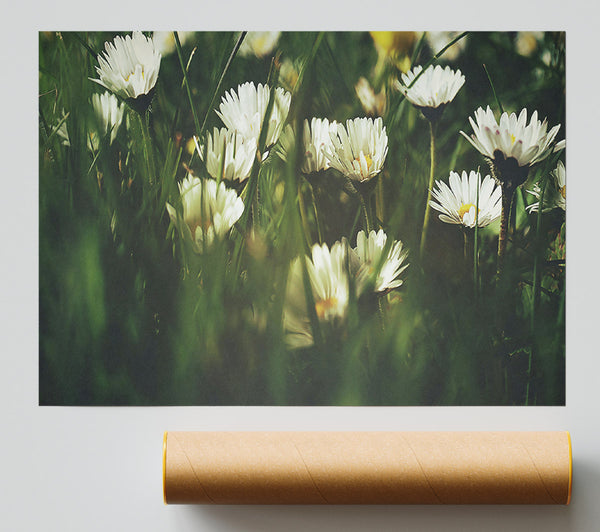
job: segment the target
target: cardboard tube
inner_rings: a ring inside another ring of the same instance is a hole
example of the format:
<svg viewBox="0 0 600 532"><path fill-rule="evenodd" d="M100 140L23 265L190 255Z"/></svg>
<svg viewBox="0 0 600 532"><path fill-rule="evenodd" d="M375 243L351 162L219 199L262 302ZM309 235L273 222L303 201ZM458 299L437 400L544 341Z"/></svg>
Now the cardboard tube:
<svg viewBox="0 0 600 532"><path fill-rule="evenodd" d="M571 446L569 432L166 432L164 438L163 465L164 503L221 504L568 504L570 500L572 469Z"/></svg>

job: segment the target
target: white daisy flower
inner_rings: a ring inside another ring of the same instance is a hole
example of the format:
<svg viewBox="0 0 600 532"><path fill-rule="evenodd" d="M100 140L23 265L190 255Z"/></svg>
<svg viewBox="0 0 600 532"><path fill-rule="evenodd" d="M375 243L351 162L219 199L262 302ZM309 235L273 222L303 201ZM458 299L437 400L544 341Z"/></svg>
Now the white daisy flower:
<svg viewBox="0 0 600 532"><path fill-rule="evenodd" d="M238 53L242 56L246 56L253 55L259 58L266 56L272 52L280 36L281 32L277 31L266 31L260 32L252 31L247 33L239 49Z"/></svg>
<svg viewBox="0 0 600 532"><path fill-rule="evenodd" d="M256 154L257 147L255 138L245 139L239 132L225 128L215 129L213 134L208 133L205 148L199 146L196 137L194 140L199 157L204 161L204 154L206 150L206 166L210 175L216 179L220 176L224 158L225 159L222 178L242 182L249 177Z"/></svg>
<svg viewBox="0 0 600 532"><path fill-rule="evenodd" d="M329 162L325 156L325 149L332 146L331 136L337 129L337 124L334 120L330 123L328 119L312 118L310 124L306 118L303 125L303 158L301 166L301 172L305 174L315 173L329 168ZM295 141L295 135L292 127L288 125L281 136L280 141L280 148L279 152L282 159L287 161L287 154L294 149Z"/></svg>
<svg viewBox="0 0 600 532"><path fill-rule="evenodd" d="M286 56L281 62L278 79L284 88L293 92L298 81L301 68L301 63L299 60L293 61Z"/></svg>
<svg viewBox="0 0 600 532"><path fill-rule="evenodd" d="M171 219L185 237L191 239L195 252L201 252L206 246L210 246L215 239L223 238L243 213L244 204L235 191L227 189L222 181L218 186L215 180L188 176L179 186L183 209L182 217L169 203L166 204L167 210Z"/></svg>
<svg viewBox="0 0 600 532"><path fill-rule="evenodd" d="M514 43L517 53L523 56L528 57L532 56L537 49L544 38L544 32L538 31L530 32L526 31L517 32Z"/></svg>
<svg viewBox="0 0 600 532"><path fill-rule="evenodd" d="M270 97L271 91L269 86L260 84L256 87L253 82L247 82L238 86L237 94L233 89L224 95L217 113L227 127L238 131L247 139L254 138L258 144L261 128ZM291 94L279 86L275 91L275 99L269 119L266 143L267 148L276 142L280 135L287 117L291 100Z"/></svg>
<svg viewBox="0 0 600 532"><path fill-rule="evenodd" d="M283 321L288 347L292 349L311 346L314 342L306 300L303 272L302 260L305 260L314 302L316 316L320 323L334 325L343 322L347 314L349 299L349 282L346 267L346 245L339 241L334 244L330 251L326 244L321 245L315 244L312 249L312 260L307 257L298 257L292 262L287 282Z"/></svg>
<svg viewBox="0 0 600 532"><path fill-rule="evenodd" d="M155 31L153 34L153 38L154 44L157 50L162 56L166 56L172 53L176 50L176 45L173 31ZM182 47L188 41L194 37L195 32L191 31L178 31L177 33Z"/></svg>
<svg viewBox="0 0 600 532"><path fill-rule="evenodd" d="M551 173L552 179L546 186L544 193L544 205L543 212L547 212L555 208L559 208L566 212L566 171L563 163L560 160L555 170ZM541 194L541 187L536 183L532 191L526 191L538 199L538 201L528 206L527 209L529 213L536 212L539 210L539 201Z"/></svg>
<svg viewBox="0 0 600 532"><path fill-rule="evenodd" d="M335 132L337 128L337 122L333 121L331 122L327 119L311 118L310 126L307 119L304 120L303 140L304 144L304 158L301 171L307 174L316 172L327 169L330 165L328 160L325 155L325 151L332 147L331 133Z"/></svg>
<svg viewBox="0 0 600 532"><path fill-rule="evenodd" d="M361 230L357 236L357 245L353 250L359 260L360 267L357 276L358 280L359 292L364 288L364 284L368 281L374 270L379 265L387 240L387 236L381 228L377 233L373 229L368 236ZM393 242L377 276L374 289L378 293L386 292L402 285L403 281L399 276L409 265L404 263L408 255L408 251L403 249L403 244L399 240Z"/></svg>
<svg viewBox="0 0 600 532"><path fill-rule="evenodd" d="M384 114L387 102L386 97L385 90L381 90L379 93L375 94L374 90L371 86L368 80L364 77L360 77L355 87L355 91L365 112L370 116L380 116Z"/></svg>
<svg viewBox="0 0 600 532"><path fill-rule="evenodd" d="M441 213L439 217L442 222L453 224L462 225L469 228L475 228L476 218L478 227L485 227L500 217L502 208L502 189L491 176L486 175L482 183L481 176L478 172L472 171L468 174L464 170L461 175L455 172L450 172L449 182L450 186L441 181L436 181L437 189L431 190L432 198L429 203L431 207ZM477 198L477 191L479 187L479 198ZM476 209L477 204L479 208L478 215Z"/></svg>
<svg viewBox="0 0 600 532"><path fill-rule="evenodd" d="M110 133L110 144L112 144L116 137L124 116L125 105L119 102L118 98L109 92L105 92L102 94L92 94L92 103L95 119L95 127L92 127L88 133L88 148L93 151L97 150L99 146L99 140Z"/></svg>
<svg viewBox="0 0 600 532"><path fill-rule="evenodd" d="M439 65L435 66L431 65L416 79L423 69L420 65L402 76L402 83L396 80L396 86L414 106L421 110L428 120L436 120L440 115L446 104L452 101L465 82L465 78L460 70L454 71L447 66L443 68Z"/></svg>
<svg viewBox="0 0 600 532"><path fill-rule="evenodd" d="M147 108L150 102L153 90L157 80L160 67L161 55L157 50L152 39L146 37L139 31L125 37L117 36L112 43L106 41L104 53L98 55L99 66L95 67L100 79L91 79L124 99L140 99L140 108Z"/></svg>
<svg viewBox="0 0 600 532"><path fill-rule="evenodd" d="M411 31L371 31L370 34L374 42L376 48L380 56L386 56L395 57L401 55L408 55L419 38L419 33Z"/></svg>
<svg viewBox="0 0 600 532"><path fill-rule="evenodd" d="M517 186L525 181L529 168L533 165L543 160L554 151L564 148L564 140L555 144L556 136L560 128L560 124L555 126L549 131L546 119L542 122L538 121L537 110L532 113L529 124L527 124L527 110L523 109L518 116L514 113L503 113L498 124L489 105L485 111L480 106L475 113L475 121L469 116L469 120L474 132L470 137L462 131L460 132L479 152L491 162L500 175L495 176L502 182L506 179L515 180L511 186Z"/></svg>
<svg viewBox="0 0 600 532"><path fill-rule="evenodd" d="M388 137L382 119L379 117L374 120L370 118L356 118L352 120L347 120L346 125L338 124L335 133L331 133L332 146L325 146L324 154L330 165L351 179L360 182L368 181L380 172L384 164L388 149Z"/></svg>

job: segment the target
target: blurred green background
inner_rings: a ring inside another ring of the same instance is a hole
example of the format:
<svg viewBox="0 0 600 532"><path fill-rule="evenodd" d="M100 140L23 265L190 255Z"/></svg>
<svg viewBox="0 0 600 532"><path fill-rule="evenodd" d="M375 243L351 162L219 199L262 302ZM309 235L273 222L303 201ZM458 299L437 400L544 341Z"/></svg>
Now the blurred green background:
<svg viewBox="0 0 600 532"><path fill-rule="evenodd" d="M170 223L164 202L179 205L177 183L187 175L186 166L202 177L207 175L200 159L191 157L189 141L196 132L176 51L164 52L150 115L150 130L159 179L150 183L143 171L142 135L134 112L130 110L115 142L94 154L87 147L87 125L92 119L90 97L103 88L94 83L96 55L117 33L71 33L45 32L39 33L39 224L40 318L39 403L48 405L560 405L565 402L565 329L564 212L555 210L541 217L543 224L537 232L537 216L525 213L534 180L554 169L542 164L531 172L514 206L514 226L507 259L508 290L500 299L494 288L498 222L480 231L480 295L474 297L471 268L463 257L463 234L457 226L443 224L433 213L426 256L419 261L418 252L429 174L429 130L423 116L391 88L400 71L426 62L454 37L446 34L438 41L407 32L385 51L368 32L281 33L275 48L263 57L236 55L210 109L210 102L239 33L194 33L181 44L196 112L209 129L223 126L215 111L224 92L245 82L266 83L270 76L293 93L289 121L320 116L339 121L360 116L382 116L389 136L389 152L374 195L376 214L388 234L400 239L410 251L404 285L384 298L382 314L359 305L345 333L328 337L324 345L298 350L286 350L281 321L285 277L291 259L319 240L314 218L308 208L309 242L298 224L298 193L319 212L323 240L330 245L346 236L354 246L357 231L362 228L357 199L343 192L343 181L334 169L307 181L271 154L261 167L258 184L261 209L252 234L237 226L228 240L201 257L189 251ZM499 115L484 63L505 111L535 110L552 125L561 124L558 139L565 138L565 33L471 32L445 52L437 62L462 71L467 81L442 116L438 130L436 179L447 180L450 171L488 170L485 161L458 132L472 133L468 119L479 106L489 106ZM363 76L377 92L385 90L384 107L364 109L354 87ZM535 247L540 248L541 295L534 322L530 317ZM509 308L506 326L499 331L494 319L500 307ZM239 265L230 260L240 248ZM303 84L295 86L303 68ZM68 146L60 130L68 130Z"/></svg>

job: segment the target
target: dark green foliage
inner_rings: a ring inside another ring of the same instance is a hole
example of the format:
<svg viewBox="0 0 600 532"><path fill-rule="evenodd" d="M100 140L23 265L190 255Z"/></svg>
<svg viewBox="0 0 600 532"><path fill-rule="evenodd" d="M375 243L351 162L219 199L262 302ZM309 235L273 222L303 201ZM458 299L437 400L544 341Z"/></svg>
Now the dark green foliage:
<svg viewBox="0 0 600 532"><path fill-rule="evenodd" d="M443 224L432 211L426 254L418 259L429 172L429 129L422 115L390 87L400 72L390 63L378 83L387 87L387 108L382 114L389 138L389 153L370 197L376 224L410 250L404 285L383 297L352 301L346 326L322 331L323 341L305 349L287 350L282 324L285 290L290 261L321 240L330 246L345 236L354 247L358 230L363 229L359 197L344 188L345 179L333 168L312 176L301 176L295 167L302 150L282 162L272 148L269 158L253 172L254 185L243 192L250 230L238 222L228 238L202 254L194 253L171 222L165 204L182 209L177 184L191 171L206 178L206 167L186 149L196 129L176 52L164 56L150 111L141 115L129 108L115 142L100 138L97 150L87 148L92 121L91 94L105 90L92 81L97 63L95 56L115 34L40 33L39 40L39 206L40 326L39 402L45 405L482 405L565 404L565 327L564 213L558 209L539 217L524 210L535 199L526 191L555 167L545 163L531 173L516 197L502 291L495 287L498 222L479 230L479 286L474 291L472 263L463 256L463 234L457 226ZM206 132L223 125L215 112L223 94L247 81L266 83L270 76L286 87L290 63L303 78L294 88L288 123L301 125L303 118L320 117L341 122L365 114L354 88L362 75L375 85L378 54L368 33L282 33L275 52L263 58L235 56L211 110L209 105L238 34L199 33L182 47L192 99L200 124L206 116ZM472 133L468 119L479 106L491 106L499 114L484 63L505 111L535 110L552 125L562 124L558 138L565 138L564 33L547 33L529 58L515 52L516 33L469 33L464 51L450 65L466 74L466 83L438 123L436 178L447 181L449 171L476 170L489 174L486 162L458 132ZM436 51L423 44L414 64L425 64ZM539 299L534 302L534 256L538 256ZM61 121L67 126L69 146L56 130Z"/></svg>

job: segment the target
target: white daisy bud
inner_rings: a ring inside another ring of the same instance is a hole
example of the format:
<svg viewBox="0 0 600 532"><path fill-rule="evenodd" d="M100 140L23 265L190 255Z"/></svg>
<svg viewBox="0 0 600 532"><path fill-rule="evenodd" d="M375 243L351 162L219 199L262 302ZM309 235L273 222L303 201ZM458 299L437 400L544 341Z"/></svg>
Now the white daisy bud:
<svg viewBox="0 0 600 532"><path fill-rule="evenodd" d="M347 120L346 125L338 124L335 133L330 133L332 145L325 148L324 154L330 165L352 180L362 182L370 180L380 172L384 164L388 149L388 137L382 119L379 117L374 120L370 118L356 118L352 120Z"/></svg>
<svg viewBox="0 0 600 532"><path fill-rule="evenodd" d="M238 87L237 93L233 90L223 96L219 109L217 113L229 129L237 131L247 139L254 138L258 144L260 132L270 97L271 91L269 86L260 84L256 87L253 82L247 82ZM289 111L291 99L291 94L279 86L274 93L275 99L267 125L268 127L266 141L266 147L272 146L279 138Z"/></svg>
<svg viewBox="0 0 600 532"><path fill-rule="evenodd" d="M184 236L192 241L195 251L200 253L212 244L214 240L224 238L235 223L242 215L244 208L244 204L235 191L226 188L222 181L218 186L215 180L188 176L179 186L183 209L183 215L181 215L167 202L167 210L173 222Z"/></svg>
<svg viewBox="0 0 600 532"><path fill-rule="evenodd" d="M314 343L309 313L307 307L303 273L302 260L305 260L315 307L314 311L320 323L337 324L342 323L347 314L349 299L349 285L346 264L346 247L344 243L337 241L330 250L326 244L321 245L315 244L312 249L312 260L308 257L298 257L292 262L288 279L283 319L286 332L286 344L291 348L308 347Z"/></svg>
<svg viewBox="0 0 600 532"><path fill-rule="evenodd" d="M362 229L357 236L357 245L353 250L359 260L359 269L357 276L358 291L362 292L364 285L379 264L387 241L387 236L381 228L377 233L373 230L367 235ZM403 249L403 244L399 240L393 242L375 280L374 289L376 293L383 293L401 286L403 282L399 275L409 266L405 261L408 255L408 251Z"/></svg>

